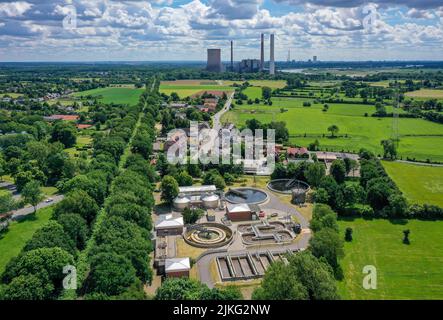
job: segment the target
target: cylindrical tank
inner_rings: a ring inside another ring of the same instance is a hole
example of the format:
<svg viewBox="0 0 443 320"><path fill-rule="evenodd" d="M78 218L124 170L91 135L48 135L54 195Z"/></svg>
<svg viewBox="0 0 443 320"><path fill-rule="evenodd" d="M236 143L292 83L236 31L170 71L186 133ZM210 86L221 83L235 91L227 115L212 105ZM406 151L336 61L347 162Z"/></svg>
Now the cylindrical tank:
<svg viewBox="0 0 443 320"><path fill-rule="evenodd" d="M185 197L179 197L175 198L173 203L176 210L183 211L184 209L189 207L190 203L191 202L189 198Z"/></svg>
<svg viewBox="0 0 443 320"><path fill-rule="evenodd" d="M218 207L219 205L219 196L215 194L212 194L205 196L202 198L203 206L208 209L214 209Z"/></svg>

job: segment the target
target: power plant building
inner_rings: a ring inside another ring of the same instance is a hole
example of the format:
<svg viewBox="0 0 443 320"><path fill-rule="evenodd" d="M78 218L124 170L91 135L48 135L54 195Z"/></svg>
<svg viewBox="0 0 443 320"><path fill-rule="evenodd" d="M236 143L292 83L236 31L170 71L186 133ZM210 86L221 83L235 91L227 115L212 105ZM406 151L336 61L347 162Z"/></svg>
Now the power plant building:
<svg viewBox="0 0 443 320"><path fill-rule="evenodd" d="M221 59L221 49L208 49L207 52L207 71L214 72L221 72L223 71L223 67Z"/></svg>
<svg viewBox="0 0 443 320"><path fill-rule="evenodd" d="M239 72L242 73L253 73L261 71L261 61L257 59L245 59L241 61L239 65Z"/></svg>

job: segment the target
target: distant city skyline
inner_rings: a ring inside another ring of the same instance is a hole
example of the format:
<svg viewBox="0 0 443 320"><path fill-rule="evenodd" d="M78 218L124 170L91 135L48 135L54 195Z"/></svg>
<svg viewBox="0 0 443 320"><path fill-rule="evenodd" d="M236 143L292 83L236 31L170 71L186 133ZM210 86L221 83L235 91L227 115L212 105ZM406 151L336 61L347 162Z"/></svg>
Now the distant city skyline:
<svg viewBox="0 0 443 320"><path fill-rule="evenodd" d="M443 60L443 5L441 0L376 0L371 2L360 0L205 0L153 0L149 1L73 0L57 0L44 3L40 0L6 1L0 2L0 61L205 61L208 48L222 48L222 61L230 61L230 40L234 45L234 60L251 59L260 59L260 34L265 33L266 47L269 47L269 34L275 33L275 61L286 61L290 49L291 60L306 61L316 56L322 61L411 60ZM269 61L269 50L265 51L265 61Z"/></svg>

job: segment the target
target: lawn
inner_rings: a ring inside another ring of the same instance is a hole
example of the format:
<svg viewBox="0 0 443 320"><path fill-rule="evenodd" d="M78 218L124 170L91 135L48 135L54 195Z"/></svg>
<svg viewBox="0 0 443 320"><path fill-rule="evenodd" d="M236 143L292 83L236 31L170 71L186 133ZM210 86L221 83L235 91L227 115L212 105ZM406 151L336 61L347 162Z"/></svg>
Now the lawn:
<svg viewBox="0 0 443 320"><path fill-rule="evenodd" d="M264 123L275 121L285 121L289 130L291 144L306 146L318 139L323 150L351 151L358 152L360 148L366 148L378 154L382 153L381 140L390 138L392 133L392 118L373 118L369 115L375 112L375 107L370 105L348 104L330 104L327 112L322 111L323 104L314 104L310 107L303 107L303 102L308 101L312 103L312 99L288 98L273 98L273 106L259 105L237 105L234 109L223 116L222 122L232 122L240 126L244 124L247 119L255 118ZM443 141L443 127L439 124L420 119L402 118L398 119L400 136L399 155L404 158L408 157L420 160L432 159L438 161L443 161L443 152L441 148ZM339 138L330 138L327 128L334 124L339 127ZM392 111L392 107L388 106L387 111ZM364 117L366 112L369 117Z"/></svg>
<svg viewBox="0 0 443 320"><path fill-rule="evenodd" d="M74 97L85 97L90 95L94 97L100 97L100 101L104 103L126 104L133 105L137 104L139 100L140 95L144 92L144 89L139 89L123 87L108 87L106 88L101 88L90 90L78 92L73 94Z"/></svg>
<svg viewBox="0 0 443 320"><path fill-rule="evenodd" d="M421 204L425 203L437 205L443 208L443 167L434 167L410 164L394 162L388 162L384 161L383 164L390 177L394 180L400 189L411 202Z"/></svg>
<svg viewBox="0 0 443 320"><path fill-rule="evenodd" d="M405 223L399 221L355 219L357 220L339 221L341 233L344 237L344 230L348 227L353 227L353 242L345 242L345 257L341 262L344 272L344 280L338 283L340 293L343 299L443 299L443 241L443 221L429 221L411 220ZM377 273L377 290L365 290L362 285L364 276L362 270L365 265L372 265L376 267ZM410 229L410 244L406 245L402 243L404 229Z"/></svg>
<svg viewBox="0 0 443 320"><path fill-rule="evenodd" d="M43 209L38 210L35 216L30 216L18 222L12 222L9 227L8 231L0 234L0 274L3 272L10 259L18 255L26 243L38 229L48 222L52 214L53 209L51 206Z"/></svg>

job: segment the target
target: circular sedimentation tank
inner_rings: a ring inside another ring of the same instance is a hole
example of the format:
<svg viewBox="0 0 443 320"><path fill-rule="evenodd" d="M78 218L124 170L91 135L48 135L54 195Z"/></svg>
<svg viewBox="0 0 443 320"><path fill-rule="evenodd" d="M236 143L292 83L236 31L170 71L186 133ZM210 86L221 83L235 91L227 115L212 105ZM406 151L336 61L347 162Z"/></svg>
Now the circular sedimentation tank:
<svg viewBox="0 0 443 320"><path fill-rule="evenodd" d="M225 198L229 203L238 204L260 204L266 202L269 198L268 194L264 191L256 188L245 187L243 188L239 188L231 189L225 194Z"/></svg>
<svg viewBox="0 0 443 320"><path fill-rule="evenodd" d="M269 190L279 193L291 195L295 196L295 195L299 196L304 195L310 190L310 186L305 182L299 180L291 179L276 179L271 181L270 181L267 186Z"/></svg>
<svg viewBox="0 0 443 320"><path fill-rule="evenodd" d="M184 237L185 242L192 246L200 248L218 248L226 245L230 243L232 239L233 235L232 230L228 227L222 224L216 223L202 223L187 228Z"/></svg>

